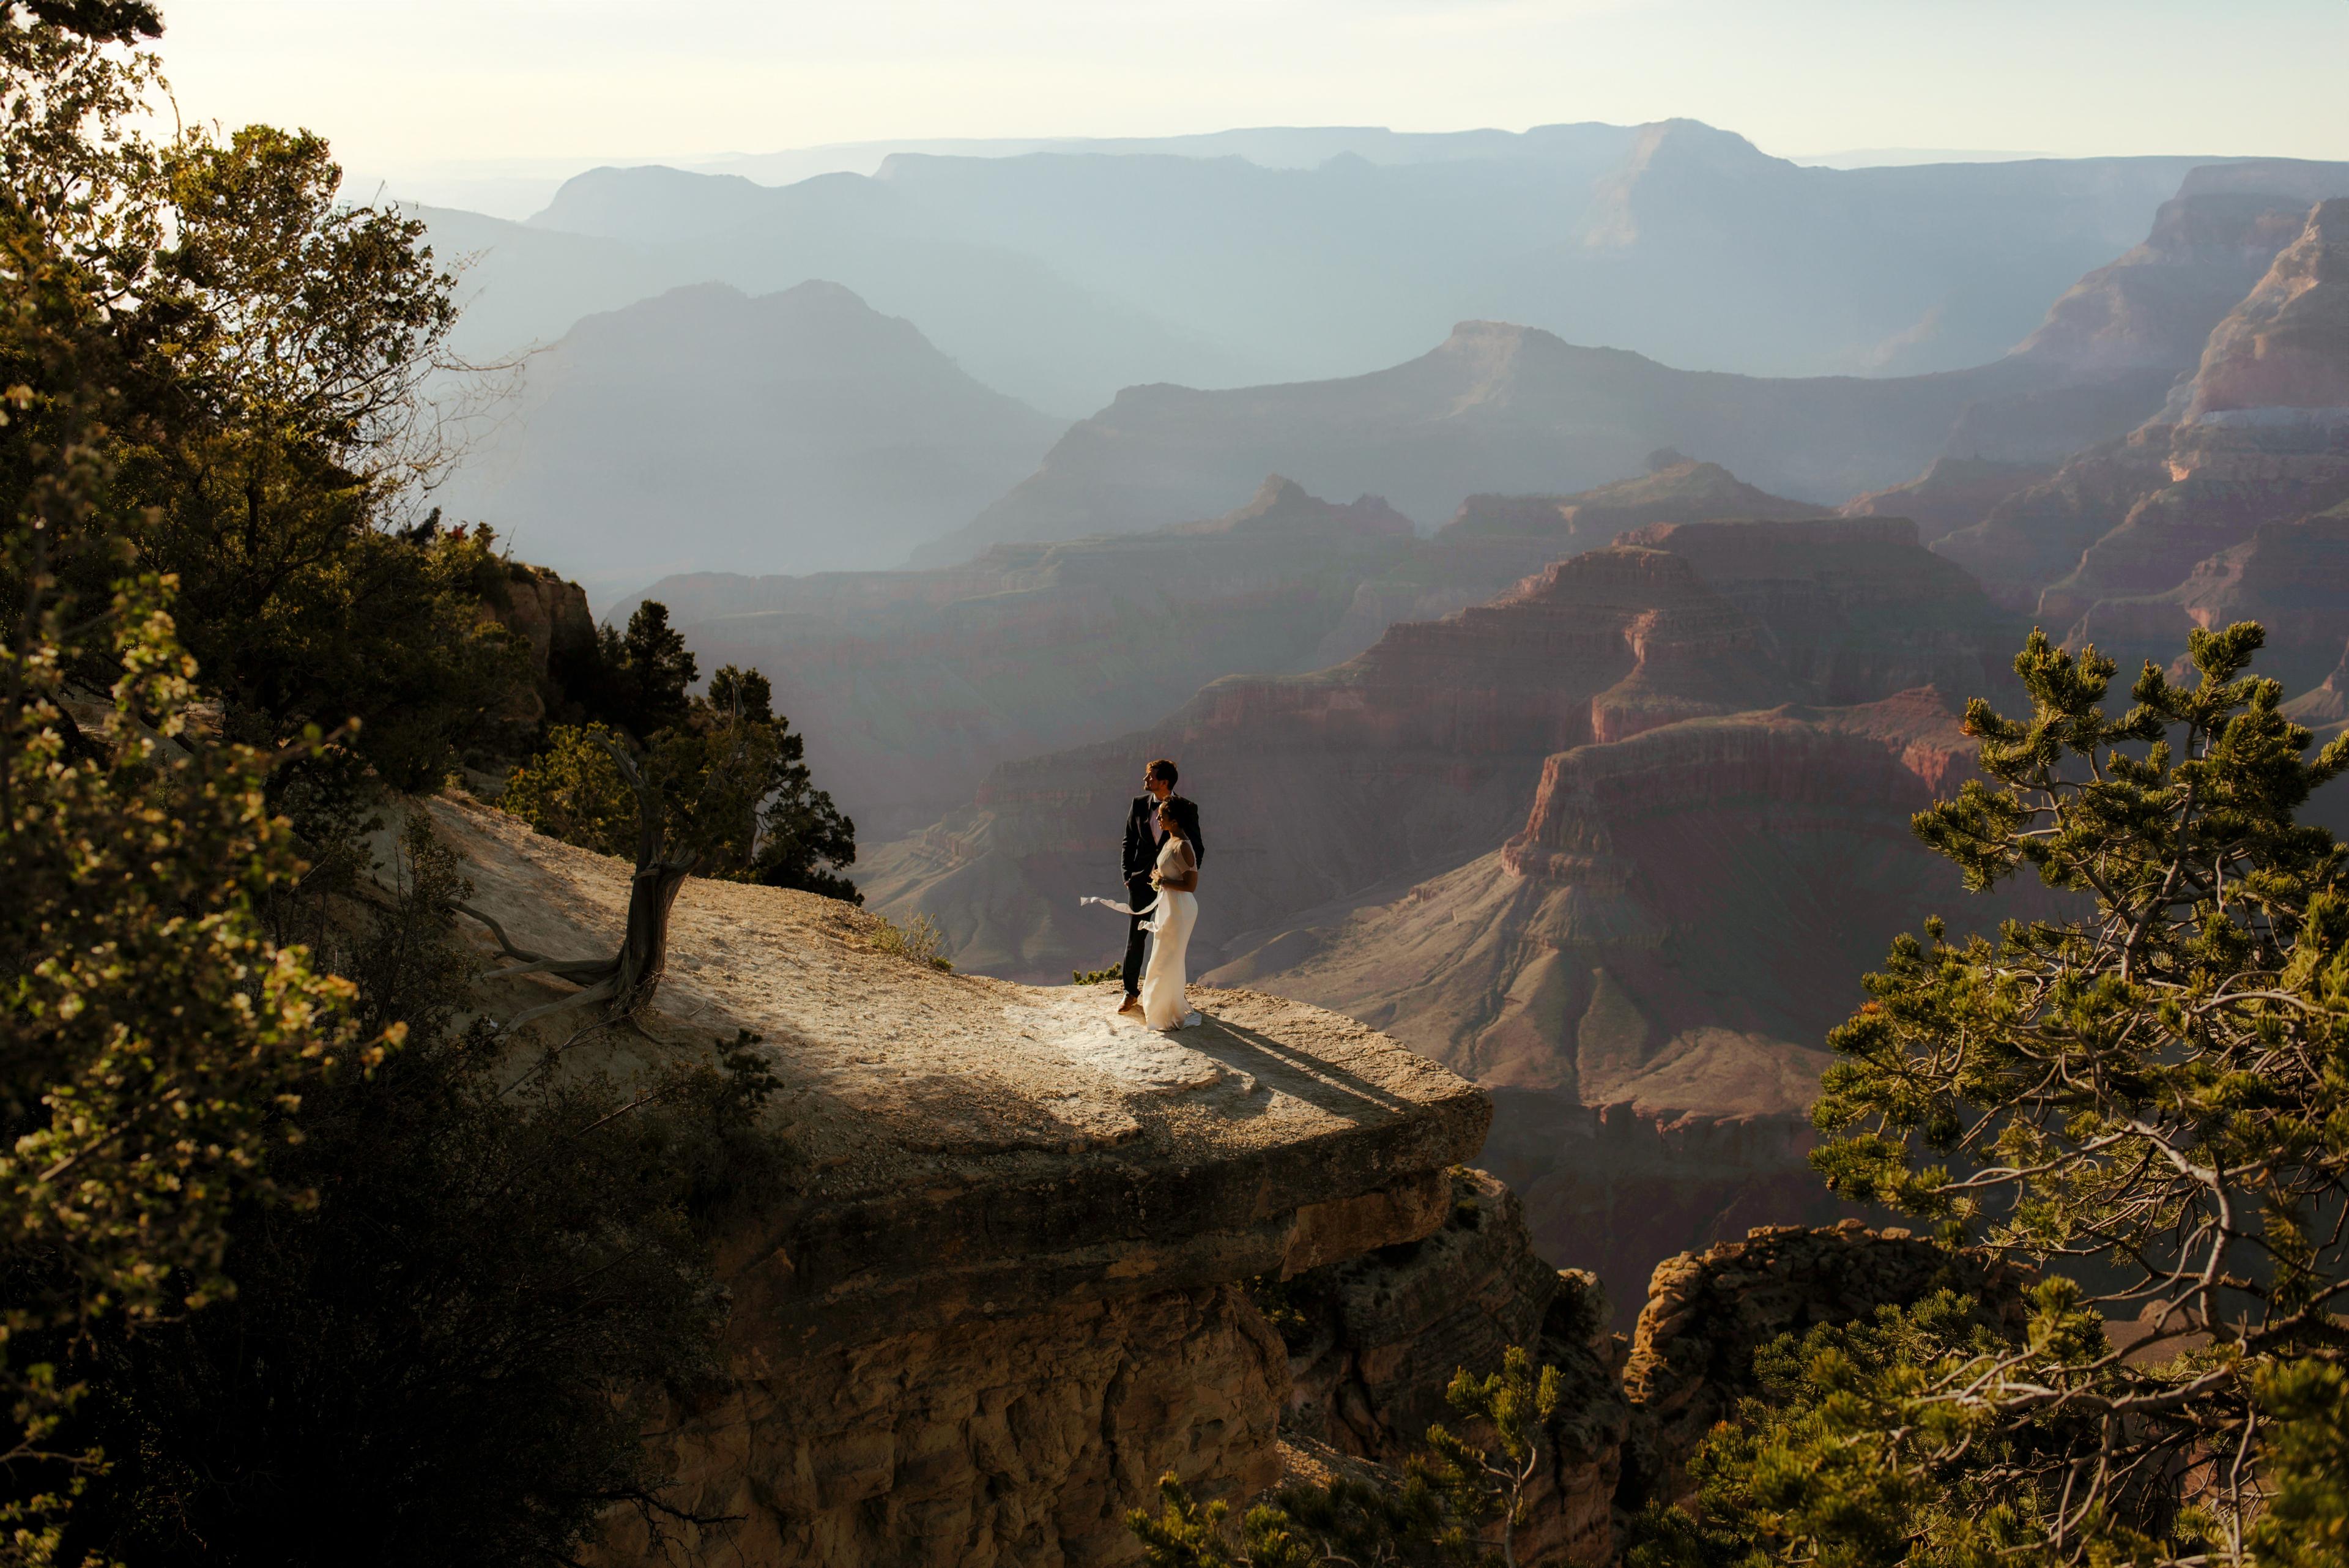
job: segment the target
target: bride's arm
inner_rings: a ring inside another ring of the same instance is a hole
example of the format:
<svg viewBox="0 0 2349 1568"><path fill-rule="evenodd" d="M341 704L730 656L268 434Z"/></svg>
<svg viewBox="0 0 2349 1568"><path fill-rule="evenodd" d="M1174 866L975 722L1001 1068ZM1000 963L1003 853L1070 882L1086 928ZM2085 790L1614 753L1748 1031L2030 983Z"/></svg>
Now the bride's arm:
<svg viewBox="0 0 2349 1568"><path fill-rule="evenodd" d="M1161 883L1162 890L1195 892L1198 885L1198 872L1197 860L1186 843L1182 853L1182 870L1179 876L1164 877Z"/></svg>

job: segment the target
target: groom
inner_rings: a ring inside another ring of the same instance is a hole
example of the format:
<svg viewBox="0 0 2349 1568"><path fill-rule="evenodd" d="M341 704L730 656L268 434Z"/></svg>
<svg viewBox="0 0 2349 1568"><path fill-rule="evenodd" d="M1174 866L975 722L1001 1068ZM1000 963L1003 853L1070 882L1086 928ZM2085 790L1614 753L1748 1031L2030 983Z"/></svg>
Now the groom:
<svg viewBox="0 0 2349 1568"><path fill-rule="evenodd" d="M1205 860L1196 805L1174 792L1179 773L1174 761L1162 758L1148 763L1143 781L1144 792L1131 802L1125 825L1122 867L1133 908L1146 908L1158 895L1149 880L1164 837L1156 820L1162 803L1170 806L1201 862ZM1143 916L1133 917L1123 968L1123 999L1120 1013L1140 1012L1139 990L1145 949Z"/></svg>

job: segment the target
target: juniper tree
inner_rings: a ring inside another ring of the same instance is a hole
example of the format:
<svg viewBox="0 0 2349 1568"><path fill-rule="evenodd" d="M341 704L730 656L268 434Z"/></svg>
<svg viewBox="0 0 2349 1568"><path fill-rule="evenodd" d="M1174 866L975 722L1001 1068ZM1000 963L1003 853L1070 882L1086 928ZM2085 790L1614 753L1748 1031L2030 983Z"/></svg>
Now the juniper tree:
<svg viewBox="0 0 2349 1568"><path fill-rule="evenodd" d="M2076 911L1959 942L1937 920L1896 942L1858 1013L1837 1029L1816 1120L1831 1137L1814 1158L1837 1192L1923 1216L1950 1241L1975 1241L2044 1265L2027 1334L2001 1339L1949 1302L1823 1339L1781 1369L1780 1402L1712 1455L1703 1550L1685 1536L1659 1559L1920 1563L2305 1562L2309 1541L2343 1540L2344 1496L2320 1459L2339 1450L2348 1281L2343 1243L2349 1219L2349 865L2329 834L2293 820L2313 790L2349 767L2349 737L2309 757L2313 737L2280 713L2281 687L2247 673L2262 630L2244 624L2190 635L2191 685L2147 665L2119 716L2105 711L2116 664L2090 649L2075 656L2034 633L2016 662L2033 712L2010 721L1977 699L1966 711L1983 776L1916 818L1917 831L1980 890L2030 870Z"/></svg>

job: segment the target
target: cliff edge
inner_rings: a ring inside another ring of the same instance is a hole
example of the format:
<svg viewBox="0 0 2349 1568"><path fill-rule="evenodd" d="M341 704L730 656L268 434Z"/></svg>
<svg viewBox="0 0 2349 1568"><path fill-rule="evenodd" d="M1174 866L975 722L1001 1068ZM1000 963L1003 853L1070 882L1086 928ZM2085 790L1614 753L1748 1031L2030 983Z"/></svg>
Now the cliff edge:
<svg viewBox="0 0 2349 1568"><path fill-rule="evenodd" d="M774 889L696 879L676 905L668 973L652 1013L594 1050L695 1049L750 1035L780 1084L769 1115L788 1150L787 1174L726 1240L720 1263L734 1298L725 1386L679 1399L657 1441L692 1512L712 1518L730 1560L764 1563L1089 1564L1129 1561L1139 1550L1123 1520L1170 1469L1208 1495L1247 1495L1278 1477L1278 1417L1290 1393L1286 1351L1241 1288L1434 1234L1453 1210L1451 1167L1475 1155L1491 1116L1484 1092L1364 1026L1308 1005L1240 991L1195 992L1206 1023L1168 1037L1112 1016L1114 998L1098 988L1041 988L947 972L874 948L880 922L845 904ZM628 867L533 833L517 819L455 796L428 803L436 831L462 857L474 898L519 944L549 952L594 954L617 943ZM605 1561L636 1560L616 1537Z"/></svg>

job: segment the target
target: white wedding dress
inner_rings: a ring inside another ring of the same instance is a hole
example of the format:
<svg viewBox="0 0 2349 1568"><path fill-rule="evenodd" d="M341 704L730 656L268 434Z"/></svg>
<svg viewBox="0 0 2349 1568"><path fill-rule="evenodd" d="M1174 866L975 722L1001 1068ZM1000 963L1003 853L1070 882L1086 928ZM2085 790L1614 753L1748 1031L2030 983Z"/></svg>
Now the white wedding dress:
<svg viewBox="0 0 2349 1568"><path fill-rule="evenodd" d="M1196 898L1194 892L1162 890L1158 896L1148 958L1141 983L1140 997L1145 1023L1154 1030L1173 1030L1199 1023L1198 1015L1189 1010L1185 993L1186 946L1196 919ZM1155 867L1162 878L1187 877L1195 865L1185 844L1171 834L1161 847Z"/></svg>

